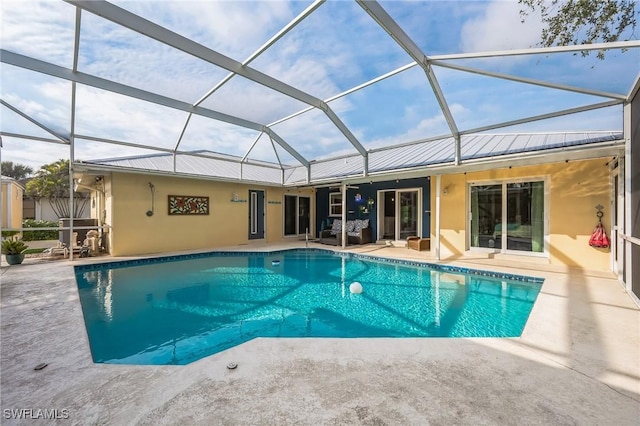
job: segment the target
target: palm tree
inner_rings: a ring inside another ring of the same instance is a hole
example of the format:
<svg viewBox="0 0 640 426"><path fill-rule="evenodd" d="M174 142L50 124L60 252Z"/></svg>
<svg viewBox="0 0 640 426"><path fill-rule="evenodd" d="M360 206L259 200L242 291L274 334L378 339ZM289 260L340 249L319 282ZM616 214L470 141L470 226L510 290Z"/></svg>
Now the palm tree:
<svg viewBox="0 0 640 426"><path fill-rule="evenodd" d="M70 215L69 206L70 189L69 174L69 160L61 160L40 167L35 177L28 182L26 186L27 195L36 198L46 198L54 211L59 218L67 218L71 217L78 218L82 216L88 200L87 196L83 193L73 192L74 200L74 209L73 216Z"/></svg>
<svg viewBox="0 0 640 426"><path fill-rule="evenodd" d="M21 164L15 164L11 161L2 161L0 165L1 175L9 177L19 180L25 179L33 173L33 169L31 167Z"/></svg>

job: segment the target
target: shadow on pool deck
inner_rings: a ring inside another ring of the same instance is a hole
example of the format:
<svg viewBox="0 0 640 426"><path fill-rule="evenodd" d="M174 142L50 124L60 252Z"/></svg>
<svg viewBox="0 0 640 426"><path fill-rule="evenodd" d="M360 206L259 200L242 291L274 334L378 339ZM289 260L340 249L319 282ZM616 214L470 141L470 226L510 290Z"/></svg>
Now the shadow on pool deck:
<svg viewBox="0 0 640 426"><path fill-rule="evenodd" d="M1 393L4 424L40 424L38 420L23 421L7 418L5 410L33 409L68 410L67 424L422 424L599 424L636 425L640 416L640 311L617 281L605 274L573 270L563 274L537 265L531 269L505 268L480 259L458 265L545 277L545 282L521 338L507 339L284 339L260 338L185 366L132 366L97 364L92 363L71 263L34 261L1 269ZM415 254L400 248L375 249L374 255L417 258ZM35 372L34 367L44 361L48 367ZM239 364L233 371L225 368L230 361Z"/></svg>

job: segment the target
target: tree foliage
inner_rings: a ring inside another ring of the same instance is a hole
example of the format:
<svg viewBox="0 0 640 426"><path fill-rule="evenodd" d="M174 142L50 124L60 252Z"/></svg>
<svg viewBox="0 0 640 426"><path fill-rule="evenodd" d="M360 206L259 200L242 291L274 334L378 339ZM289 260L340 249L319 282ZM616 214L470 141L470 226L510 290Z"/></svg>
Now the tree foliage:
<svg viewBox="0 0 640 426"><path fill-rule="evenodd" d="M541 46L568 45L587 44L603 42L614 42L619 40L623 34L628 34L627 40L634 34L638 16L640 12L636 9L636 0L519 0L519 4L523 7L520 12L522 19L538 10L546 27L541 32ZM598 51L599 59L604 59L604 52ZM583 51L583 55L588 55L589 51Z"/></svg>
<svg viewBox="0 0 640 426"><path fill-rule="evenodd" d="M30 167L22 164L16 163L15 164L11 161L2 161L0 164L0 170L2 175L13 178L17 180L23 179L29 176L33 173L33 169Z"/></svg>
<svg viewBox="0 0 640 426"><path fill-rule="evenodd" d="M27 195L36 198L44 198L48 200L53 210L59 218L66 218L70 217L69 206L69 196L73 192L74 200L74 212L73 217L81 217L87 203L87 199L84 194L74 192L70 190L69 172L69 160L60 160L40 167L35 177L28 182L26 186Z"/></svg>

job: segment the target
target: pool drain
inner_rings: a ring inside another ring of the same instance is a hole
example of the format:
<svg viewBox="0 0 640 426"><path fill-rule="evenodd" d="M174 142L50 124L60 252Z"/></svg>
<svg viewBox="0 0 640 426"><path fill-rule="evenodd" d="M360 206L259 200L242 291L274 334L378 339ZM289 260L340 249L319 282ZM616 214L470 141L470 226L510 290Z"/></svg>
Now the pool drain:
<svg viewBox="0 0 640 426"><path fill-rule="evenodd" d="M227 368L231 370L232 369L233 369L237 368L237 363L233 362L229 362L231 363L227 364Z"/></svg>

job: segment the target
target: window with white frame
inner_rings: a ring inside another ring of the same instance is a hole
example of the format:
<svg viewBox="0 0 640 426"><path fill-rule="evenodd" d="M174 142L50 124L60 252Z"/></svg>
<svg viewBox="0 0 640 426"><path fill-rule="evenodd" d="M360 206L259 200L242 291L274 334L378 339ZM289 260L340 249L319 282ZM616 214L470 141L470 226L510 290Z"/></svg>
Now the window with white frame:
<svg viewBox="0 0 640 426"><path fill-rule="evenodd" d="M471 184L470 189L470 246L476 248L486 248L504 251L513 251L537 253L544 253L545 225L544 219L547 207L545 200L545 183L543 179L527 181L506 181L498 183L484 184Z"/></svg>
<svg viewBox="0 0 640 426"><path fill-rule="evenodd" d="M329 193L329 216L341 216L342 212L342 194L338 192L334 193Z"/></svg>

